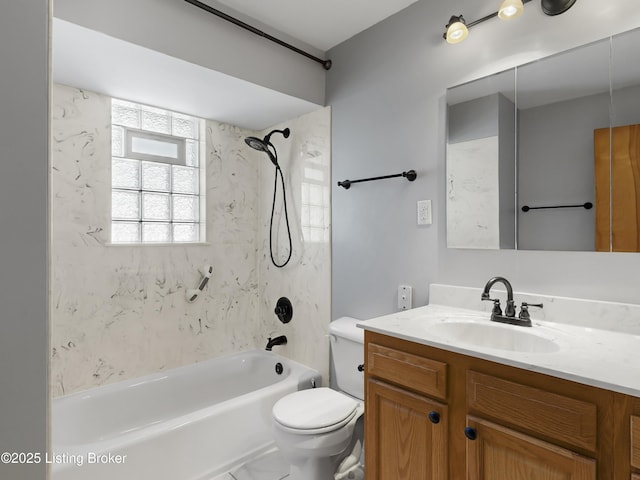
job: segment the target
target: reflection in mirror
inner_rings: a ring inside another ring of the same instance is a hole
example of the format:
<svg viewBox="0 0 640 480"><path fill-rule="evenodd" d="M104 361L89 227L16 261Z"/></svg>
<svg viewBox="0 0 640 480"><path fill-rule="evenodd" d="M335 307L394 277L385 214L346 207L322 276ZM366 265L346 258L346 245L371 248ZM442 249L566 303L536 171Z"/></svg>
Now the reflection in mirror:
<svg viewBox="0 0 640 480"><path fill-rule="evenodd" d="M521 207L550 207L566 205L579 205L594 201L594 130L609 127L609 59L610 45L608 39L559 54L519 67L517 77L518 135L518 249L594 251L594 210L582 208L545 208L524 212Z"/></svg>
<svg viewBox="0 0 640 480"><path fill-rule="evenodd" d="M601 241L597 243L597 250L624 252L640 252L640 62L640 28L614 37L612 41L612 107L611 132L600 132L603 149L611 149L611 171L605 170L602 175L602 182L611 181L611 197L597 195L597 206L601 206L596 217L598 229L597 238Z"/></svg>
<svg viewBox="0 0 640 480"><path fill-rule="evenodd" d="M451 248L506 249L515 247L515 111L515 70L510 70L447 90L448 122L446 178L447 210L447 246Z"/></svg>
<svg viewBox="0 0 640 480"><path fill-rule="evenodd" d="M447 246L455 248L508 248L568 251L640 251L640 62L640 28L528 64L447 90L448 117L447 158ZM511 126L516 138L517 176L514 187L510 189L501 172L509 170L503 163L503 153L511 147L502 147L510 135L504 122L508 117L489 100L494 96L503 102L515 102L517 119ZM589 203L596 208L544 208L571 205L580 206ZM510 238L506 232L515 224L516 238ZM507 197L514 197L517 187L517 201L508 207ZM508 220L509 207L513 213L512 218Z"/></svg>

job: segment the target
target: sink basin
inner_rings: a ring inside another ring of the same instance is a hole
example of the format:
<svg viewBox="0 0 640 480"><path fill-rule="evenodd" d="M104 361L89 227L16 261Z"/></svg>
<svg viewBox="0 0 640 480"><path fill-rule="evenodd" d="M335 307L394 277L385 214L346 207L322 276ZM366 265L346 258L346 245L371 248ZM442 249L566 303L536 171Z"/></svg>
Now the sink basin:
<svg viewBox="0 0 640 480"><path fill-rule="evenodd" d="M484 323L465 321L450 321L434 324L429 327L429 333L435 337L438 337L451 343L458 343L487 348L526 353L550 353L558 351L560 347L554 340L545 337L535 332L535 327L531 328L516 326L509 326L488 321Z"/></svg>

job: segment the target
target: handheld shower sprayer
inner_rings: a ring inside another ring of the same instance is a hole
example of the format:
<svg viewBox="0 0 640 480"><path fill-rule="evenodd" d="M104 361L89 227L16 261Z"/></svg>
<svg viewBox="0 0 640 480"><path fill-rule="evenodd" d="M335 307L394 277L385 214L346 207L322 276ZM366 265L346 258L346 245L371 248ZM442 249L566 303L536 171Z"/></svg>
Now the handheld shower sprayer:
<svg viewBox="0 0 640 480"><path fill-rule="evenodd" d="M275 129L270 132L262 139L255 137L245 137L245 143L253 149L266 153L275 167L274 189L270 223L269 241L270 255L273 265L279 268L284 267L290 261L292 254L292 240L289 223L286 199L286 189L282 171L279 165L276 148L270 141L271 136L275 133L281 133L286 140L290 135L290 129L286 128L282 130ZM278 179L278 175L280 176L283 194L283 201L285 220L287 231L289 248L288 255L285 261L281 264L277 263L274 257L272 240L273 234L273 223L275 208Z"/></svg>
<svg viewBox="0 0 640 480"><path fill-rule="evenodd" d="M262 139L255 137L245 137L245 143L254 149L263 152L267 153L274 166L279 167L277 159L277 153L274 145L270 142L270 138L272 134L276 133L280 133L285 137L283 138L288 138L290 134L290 128L286 128L283 130L274 130L269 133Z"/></svg>

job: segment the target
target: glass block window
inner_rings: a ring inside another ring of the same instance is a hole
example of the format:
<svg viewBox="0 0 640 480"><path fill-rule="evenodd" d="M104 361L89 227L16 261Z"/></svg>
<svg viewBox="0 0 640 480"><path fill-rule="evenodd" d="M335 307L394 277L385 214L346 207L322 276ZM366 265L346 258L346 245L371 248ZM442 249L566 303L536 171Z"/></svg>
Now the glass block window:
<svg viewBox="0 0 640 480"><path fill-rule="evenodd" d="M112 220L111 243L192 243L204 241L204 187L201 192L204 176L204 162L200 160L205 148L202 144L204 123L201 119L161 109L120 100L112 99Z"/></svg>
<svg viewBox="0 0 640 480"><path fill-rule="evenodd" d="M330 239L330 190L328 186L330 180L328 167L322 157L315 157L306 161L304 169L303 179L301 187L301 224L304 240L307 242L317 242L328 243Z"/></svg>

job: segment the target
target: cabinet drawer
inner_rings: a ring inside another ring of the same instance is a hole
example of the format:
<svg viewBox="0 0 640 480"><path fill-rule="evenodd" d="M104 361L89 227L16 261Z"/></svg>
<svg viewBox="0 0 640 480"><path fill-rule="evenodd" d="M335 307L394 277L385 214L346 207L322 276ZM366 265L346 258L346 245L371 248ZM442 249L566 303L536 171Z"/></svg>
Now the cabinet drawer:
<svg viewBox="0 0 640 480"><path fill-rule="evenodd" d="M635 468L640 468L640 416L631 416L631 465Z"/></svg>
<svg viewBox="0 0 640 480"><path fill-rule="evenodd" d="M467 371L467 401L470 411L482 414L516 427L521 427L527 430L592 452L596 451L597 415L597 407L593 404L491 376L472 371Z"/></svg>
<svg viewBox="0 0 640 480"><path fill-rule="evenodd" d="M367 373L371 375L442 400L446 400L447 388L447 365L444 363L369 342L367 353Z"/></svg>

